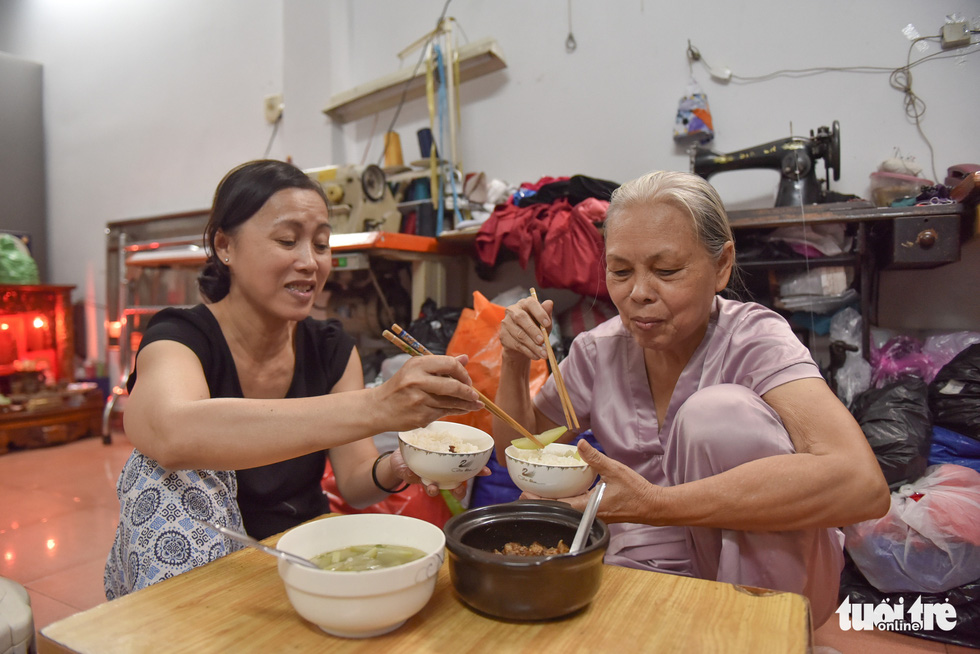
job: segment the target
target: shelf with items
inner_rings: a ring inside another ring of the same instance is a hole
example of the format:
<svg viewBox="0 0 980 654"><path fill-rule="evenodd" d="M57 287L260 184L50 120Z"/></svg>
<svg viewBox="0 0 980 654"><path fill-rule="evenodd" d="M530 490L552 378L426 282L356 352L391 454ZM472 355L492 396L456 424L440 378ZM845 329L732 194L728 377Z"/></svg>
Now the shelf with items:
<svg viewBox="0 0 980 654"><path fill-rule="evenodd" d="M416 66L402 68L390 74L333 95L323 112L337 122L343 123L372 115L380 111L394 107L401 102L423 97L426 93L426 77L424 68L419 72ZM507 64L495 39L489 37L458 47L459 82L463 82L506 68Z"/></svg>
<svg viewBox="0 0 980 654"><path fill-rule="evenodd" d="M419 131L420 160L413 162L416 171L403 166L400 139L384 141L389 184L398 188L399 211L404 219L415 215L414 229L417 234L433 236L452 229L470 215L463 197L463 167L459 158L457 144L461 127L459 85L467 80L506 68L506 63L495 39L486 38L462 45L457 44L454 18L442 18L435 29L418 39L398 55L403 58L421 48L422 52L417 64L333 96L324 111L334 121L342 123L368 116L417 98L426 98L431 127ZM423 191L425 177L430 177L429 188L423 192L404 196L408 189ZM435 198L431 207L420 201L425 197Z"/></svg>
<svg viewBox="0 0 980 654"><path fill-rule="evenodd" d="M868 247L868 226L862 222L844 225L844 249L840 253L817 256L802 256L785 245L776 252L769 251L753 256L753 247L746 247L746 239L754 237L769 238L773 228L735 229L737 263L749 298L784 314L789 320L794 313L810 314L810 329L800 335L813 350L815 336L811 331L820 320L813 316L830 315L847 306L856 304L862 317L862 334L863 352L866 357L870 356L870 326L876 319L876 292L874 258Z"/></svg>
<svg viewBox="0 0 980 654"><path fill-rule="evenodd" d="M433 189L432 170L428 168L405 171L392 175L387 179L404 220L414 214L416 222L414 228L417 233L432 236L440 236L457 228L460 223L470 219L472 210L483 210L482 206L473 204L463 195L463 176L459 170L454 171L448 161L440 160L435 190ZM438 218L438 199L441 193L443 204L443 219L441 225ZM454 177L450 181L450 173ZM432 200L435 193L436 200Z"/></svg>

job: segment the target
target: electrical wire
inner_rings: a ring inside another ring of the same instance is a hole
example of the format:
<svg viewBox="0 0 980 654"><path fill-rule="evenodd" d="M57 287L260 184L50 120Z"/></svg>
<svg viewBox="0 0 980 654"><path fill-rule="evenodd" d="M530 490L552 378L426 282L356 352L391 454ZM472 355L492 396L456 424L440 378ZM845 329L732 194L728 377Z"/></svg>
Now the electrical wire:
<svg viewBox="0 0 980 654"><path fill-rule="evenodd" d="M799 78L834 72L878 74L883 73L892 73L901 70L914 67L928 60L935 59L951 58L980 52L980 43L974 43L965 48L974 48L966 52L939 52L928 55L897 69L892 67L874 66L818 67L799 69L783 69L757 76L725 75L726 71L712 67L696 47L689 42L687 54L689 60L699 62L712 77L723 79L730 78L732 82L747 84L768 81L780 77ZM915 41L933 38L942 38L938 36L918 37Z"/></svg>
<svg viewBox="0 0 980 654"><path fill-rule="evenodd" d="M921 120L926 110L926 102L913 92L911 68L933 58L947 58L951 56L961 56L966 53L951 54L940 52L925 56L913 62L911 61L912 49L918 41L929 40L942 40L940 35L918 37L912 40L909 47L906 66L894 70L889 77L890 85L904 94L904 104L906 115L913 120L920 135L929 149L931 168L934 180L939 180L935 166L935 155L933 146L923 131ZM978 52L980 49L976 49L971 52Z"/></svg>
<svg viewBox="0 0 980 654"><path fill-rule="evenodd" d="M371 127L365 148L359 165L365 165L368 159L370 147L373 142L374 134L375 136L378 120L379 113L374 113ZM385 144L385 149L387 149L388 143Z"/></svg>
<svg viewBox="0 0 980 654"><path fill-rule="evenodd" d="M388 139L387 134L393 130L405 101L410 84L418 74L427 52L428 46L435 37L435 33L420 46L420 55L411 75L404 83L402 93L394 114L385 133L385 139ZM442 24L449 6L452 0L446 0L444 6L436 23L436 32ZM377 161L377 165L381 166L384 160L385 147L388 145L383 143L382 151Z"/></svg>
<svg viewBox="0 0 980 654"><path fill-rule="evenodd" d="M919 36L911 40L908 50L906 64L898 68L874 66L816 67L800 69L782 69L758 76L746 76L736 75L727 70L720 70L713 67L705 60L699 49L688 41L687 56L690 62L698 61L713 78L734 83L745 84L763 82L782 77L795 79L834 72L843 73L876 74L889 73L889 85L904 94L904 107L906 115L914 122L916 129L929 149L933 179L938 180L935 164L934 148L923 130L921 121L926 109L926 102L912 91L912 68L930 60L951 58L980 53L980 43L973 43L955 52L940 51L912 61L912 49L918 42L926 40L941 40L941 35ZM978 30L968 30L971 34L980 33Z"/></svg>
<svg viewBox="0 0 980 654"><path fill-rule="evenodd" d="M277 134L278 128L282 118L281 112L279 116L276 120L273 125L273 129L264 154L263 159L267 159L271 151L272 145Z"/></svg>

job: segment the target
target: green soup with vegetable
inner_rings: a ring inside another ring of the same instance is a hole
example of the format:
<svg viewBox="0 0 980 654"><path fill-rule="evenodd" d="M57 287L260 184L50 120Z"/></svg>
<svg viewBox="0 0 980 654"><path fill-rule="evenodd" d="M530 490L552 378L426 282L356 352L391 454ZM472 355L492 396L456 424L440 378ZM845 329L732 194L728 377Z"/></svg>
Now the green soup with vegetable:
<svg viewBox="0 0 980 654"><path fill-rule="evenodd" d="M312 562L324 570L335 571L364 571L397 566L425 557L425 552L416 548L398 545L380 544L350 546L320 554L311 558Z"/></svg>

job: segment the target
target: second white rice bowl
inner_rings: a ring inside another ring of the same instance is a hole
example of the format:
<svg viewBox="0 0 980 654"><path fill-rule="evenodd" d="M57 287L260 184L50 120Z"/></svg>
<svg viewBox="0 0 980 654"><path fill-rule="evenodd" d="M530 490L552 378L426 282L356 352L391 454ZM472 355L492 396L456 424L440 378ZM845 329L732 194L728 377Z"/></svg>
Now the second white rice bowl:
<svg viewBox="0 0 980 654"><path fill-rule="evenodd" d="M520 449L512 445L505 450L507 470L512 480L520 489L546 498L553 499L576 496L587 491L596 479L597 473L583 461L575 457L576 446L567 444L551 443L543 449L529 450Z"/></svg>

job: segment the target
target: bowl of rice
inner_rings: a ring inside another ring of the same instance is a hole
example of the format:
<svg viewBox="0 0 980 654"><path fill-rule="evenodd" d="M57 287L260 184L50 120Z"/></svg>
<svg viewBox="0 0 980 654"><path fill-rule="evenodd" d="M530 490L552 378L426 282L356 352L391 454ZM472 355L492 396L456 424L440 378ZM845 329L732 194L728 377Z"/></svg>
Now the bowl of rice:
<svg viewBox="0 0 980 654"><path fill-rule="evenodd" d="M492 437L484 431L471 426L445 421L436 421L423 428L399 433L399 448L407 466L427 484L434 484L445 490L452 489L478 474L489 460L494 444Z"/></svg>
<svg viewBox="0 0 980 654"><path fill-rule="evenodd" d="M597 474L588 464L578 458L576 445L552 443L541 449L521 449L511 445L505 450L507 470L513 482L522 490L547 498L555 499L575 496L586 492L596 480Z"/></svg>

